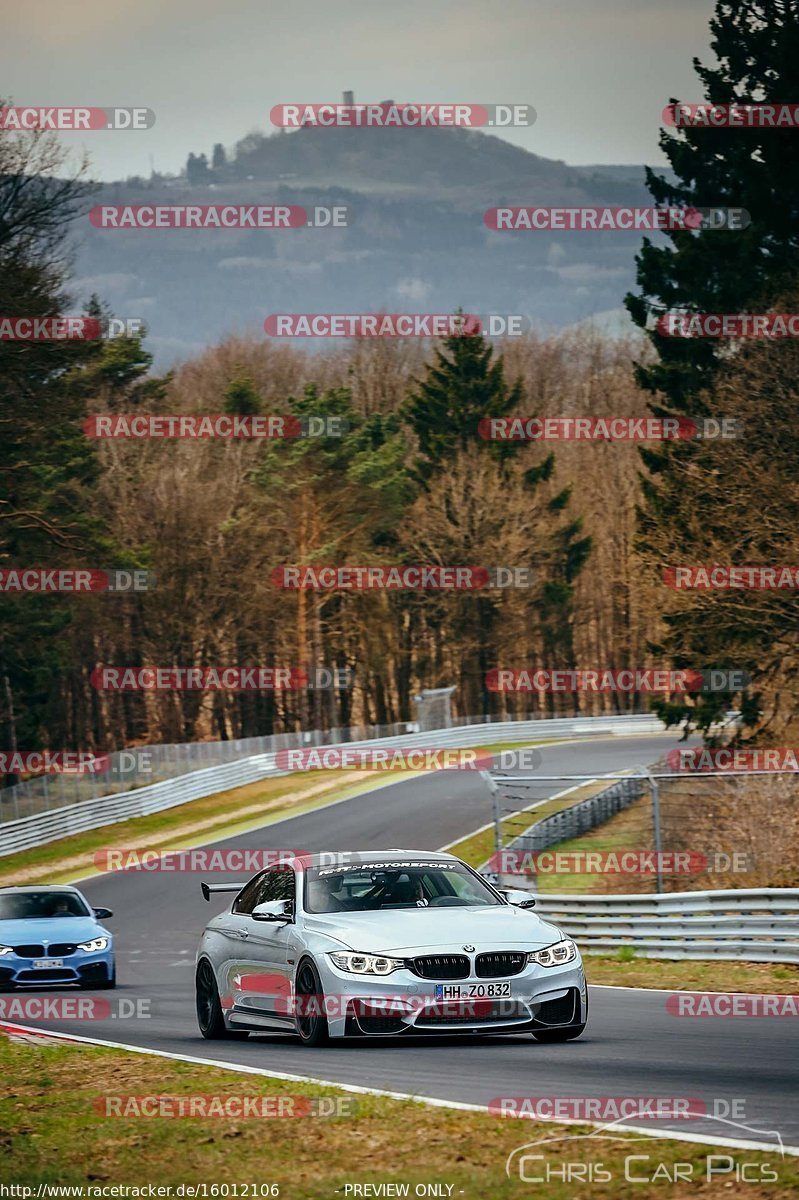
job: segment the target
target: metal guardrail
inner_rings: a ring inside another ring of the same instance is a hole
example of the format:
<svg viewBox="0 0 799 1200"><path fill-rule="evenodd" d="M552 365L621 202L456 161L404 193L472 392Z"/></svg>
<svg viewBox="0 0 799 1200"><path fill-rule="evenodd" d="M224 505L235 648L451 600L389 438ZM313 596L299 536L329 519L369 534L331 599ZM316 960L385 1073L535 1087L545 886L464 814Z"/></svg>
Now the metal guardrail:
<svg viewBox="0 0 799 1200"><path fill-rule="evenodd" d="M535 911L561 928L586 954L613 954L623 947L632 947L646 957L673 959L711 959L762 962L799 963L799 889L739 889L647 895L631 894L601 896L538 894Z"/></svg>
<svg viewBox="0 0 799 1200"><path fill-rule="evenodd" d="M275 767L275 753L266 753L247 757L124 792L85 800L21 818L0 822L0 857L89 830L174 807L215 793L246 785L267 777L291 774ZM625 735L663 731L665 727L657 717L643 715L542 719L467 725L391 737L339 742L353 747L382 745L410 747L466 747L489 743L563 738L595 734Z"/></svg>

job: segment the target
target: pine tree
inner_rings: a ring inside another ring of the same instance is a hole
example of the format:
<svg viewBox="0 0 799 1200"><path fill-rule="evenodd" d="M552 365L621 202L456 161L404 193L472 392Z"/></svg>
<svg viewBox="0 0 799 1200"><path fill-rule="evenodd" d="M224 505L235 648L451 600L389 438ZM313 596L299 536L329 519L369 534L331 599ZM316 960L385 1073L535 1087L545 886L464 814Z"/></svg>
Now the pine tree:
<svg viewBox="0 0 799 1200"><path fill-rule="evenodd" d="M692 127L661 132L660 143L677 179L673 182L647 168L647 185L657 205L745 208L752 218L746 231L676 231L668 235L671 246L654 245L647 238L637 260L640 293L627 295L625 303L636 324L645 329L662 313L673 309L715 313L761 311L790 286L799 265L799 140L792 128L738 128ZM708 103L716 104L782 102L799 94L799 0L718 0L710 28L718 66L706 67L693 60ZM713 339L669 337L649 332L659 362L638 371L639 382L650 391L663 393L672 409L690 411L698 402L699 391L711 384L723 343Z"/></svg>
<svg viewBox="0 0 799 1200"><path fill-rule="evenodd" d="M415 466L415 475L421 485L455 453L479 442L478 423L483 418L502 417L518 410L521 400L521 382L508 387L504 377L504 365L501 356L494 360L493 346L480 334L463 333L443 338L442 348L436 348L434 363L428 366L426 376L410 394L403 408L403 415L415 434L420 453ZM495 443L482 442L486 449L500 461L507 460L519 451L520 443L500 441Z"/></svg>
<svg viewBox="0 0 799 1200"><path fill-rule="evenodd" d="M650 170L647 175L649 189L657 204L745 208L752 220L747 230L669 233L670 245L654 245L647 238L637 260L640 292L625 299L635 323L646 329L657 356L654 364L637 367L638 382L655 395L650 407L654 414L725 415L728 371L747 362L747 346L738 354L724 340L663 336L651 326L666 311L721 313L784 311L785 296L796 295L799 262L799 142L792 128L715 128L708 126L662 132L660 142L677 179L673 182ZM765 561L760 555L774 551L780 540L772 528L768 543L740 536L740 524L729 519L740 492L742 456L687 440L644 449L643 503L639 513L640 546L656 570L668 564L703 562L701 530L712 561L743 565ZM783 103L799 93L799 0L718 0L710 26L717 66L707 67L693 60L707 104ZM751 726L758 720L757 692L767 674L772 694L779 687L771 658L778 643L771 617L774 607L744 593L738 602L699 596L666 614L666 638L654 650L671 658L679 667L751 667L755 690L736 699ZM756 401L736 398L735 415L746 423L750 414L764 430L779 421L783 398L773 391L773 420L769 422L767 390ZM718 694L698 700L691 712L706 730L733 701L733 696ZM663 716L685 717L685 705L663 706ZM749 610L742 622L740 602Z"/></svg>
<svg viewBox="0 0 799 1200"><path fill-rule="evenodd" d="M505 380L503 360L481 334L464 334L445 338L425 376L407 399L403 413L415 436L420 453L413 472L424 492L432 479L451 467L455 456L477 452L493 457L498 474L506 480L506 490L521 491L531 509L540 508L540 535L528 549L528 561L504 565L531 566L539 580L530 601L530 620L538 623L541 651L553 666L573 666L572 611L574 581L590 554L591 538L582 536L582 521L564 516L570 500L570 488L538 490L553 482L555 458L552 452L530 466L524 461L532 448L519 441L484 441L479 434L479 421L519 412L522 400L521 380L509 387ZM495 636L499 613L497 596L480 595L460 604L460 623L456 623L455 645L468 627L479 631L474 669L479 679L479 695L484 715L489 712L492 701L483 683L501 641Z"/></svg>

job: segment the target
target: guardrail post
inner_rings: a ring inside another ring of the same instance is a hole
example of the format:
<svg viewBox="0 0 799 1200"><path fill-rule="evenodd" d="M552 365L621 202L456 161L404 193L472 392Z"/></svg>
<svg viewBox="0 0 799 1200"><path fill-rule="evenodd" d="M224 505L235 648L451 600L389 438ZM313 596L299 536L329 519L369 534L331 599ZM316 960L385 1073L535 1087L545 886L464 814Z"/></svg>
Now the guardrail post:
<svg viewBox="0 0 799 1200"><path fill-rule="evenodd" d="M494 836L498 867L497 874L501 877L500 868L501 868L502 836L502 829L501 816L499 804L499 790L497 785L488 771L481 771L480 773L487 785L491 795L492 803L494 827Z"/></svg>
<svg viewBox="0 0 799 1200"><path fill-rule="evenodd" d="M661 862L661 852L662 848L661 827L659 795L659 785L657 780L650 775L650 782L652 793L653 823L654 829L654 845L656 856L656 881L658 894L663 894L663 876Z"/></svg>

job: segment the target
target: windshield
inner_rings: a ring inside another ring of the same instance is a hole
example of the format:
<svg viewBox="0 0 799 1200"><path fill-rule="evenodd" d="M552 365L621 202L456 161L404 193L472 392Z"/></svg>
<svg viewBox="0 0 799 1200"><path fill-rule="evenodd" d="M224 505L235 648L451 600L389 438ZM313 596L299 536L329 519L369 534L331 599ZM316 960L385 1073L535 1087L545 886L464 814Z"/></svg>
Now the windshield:
<svg viewBox="0 0 799 1200"><path fill-rule="evenodd" d="M307 912L313 914L435 907L455 907L501 905L501 901L480 878L461 863L438 862L407 864L400 862L389 864L377 860L355 865L309 868L305 875L304 907Z"/></svg>
<svg viewBox="0 0 799 1200"><path fill-rule="evenodd" d="M91 915L91 911L81 896L73 892L44 892L0 893L0 920L16 920L83 916Z"/></svg>

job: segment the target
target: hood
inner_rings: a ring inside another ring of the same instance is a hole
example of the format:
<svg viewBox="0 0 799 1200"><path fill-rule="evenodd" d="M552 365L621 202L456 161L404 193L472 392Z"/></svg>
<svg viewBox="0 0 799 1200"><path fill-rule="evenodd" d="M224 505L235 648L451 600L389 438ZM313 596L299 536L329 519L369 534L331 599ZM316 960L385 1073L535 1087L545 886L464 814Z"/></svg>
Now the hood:
<svg viewBox="0 0 799 1200"><path fill-rule="evenodd" d="M505 905L455 908L410 908L370 912L305 915L305 928L333 937L350 949L367 952L384 952L431 951L462 952L464 944L474 945L477 951L544 947L562 938L559 928L544 921L531 911Z"/></svg>
<svg viewBox="0 0 799 1200"><path fill-rule="evenodd" d="M0 921L0 944L4 945L83 942L101 936L112 936L93 916L64 916L53 918L9 919Z"/></svg>

